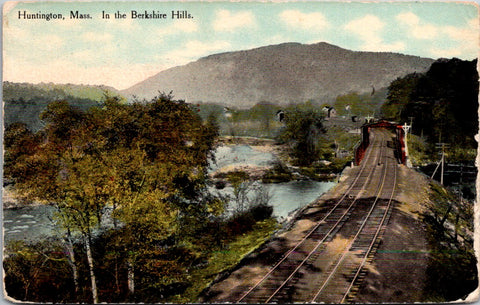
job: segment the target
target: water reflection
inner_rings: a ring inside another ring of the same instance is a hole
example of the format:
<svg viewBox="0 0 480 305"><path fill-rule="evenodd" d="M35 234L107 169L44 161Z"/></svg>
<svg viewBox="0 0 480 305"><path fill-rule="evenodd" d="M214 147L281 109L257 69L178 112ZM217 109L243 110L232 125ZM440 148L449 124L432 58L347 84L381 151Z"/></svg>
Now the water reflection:
<svg viewBox="0 0 480 305"><path fill-rule="evenodd" d="M264 184L264 183L257 182L250 188L253 190L248 193L248 197L251 199L255 196L254 191L256 187L260 186L266 188L270 199L268 203L273 206L273 215L281 221L289 217L292 213L310 203L326 192L336 184L335 182L322 182L306 180L302 181L294 181L279 183ZM233 188L230 186L218 191L222 195L227 195L233 198ZM231 212L237 209L234 199L229 202L228 210Z"/></svg>

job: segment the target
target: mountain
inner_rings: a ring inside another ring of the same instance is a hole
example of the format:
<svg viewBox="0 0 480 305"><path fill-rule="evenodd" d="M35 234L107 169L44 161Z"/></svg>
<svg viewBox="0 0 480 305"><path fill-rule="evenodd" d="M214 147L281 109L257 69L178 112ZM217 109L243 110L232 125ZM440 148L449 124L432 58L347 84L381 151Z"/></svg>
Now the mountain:
<svg viewBox="0 0 480 305"><path fill-rule="evenodd" d="M384 52L361 52L348 50L322 42L308 45L297 43L287 43L262 47L249 50L230 52L211 55L185 65L167 69L123 91L124 96L135 96L148 99L162 92L172 92L176 99L184 99L189 102L210 102L233 106L248 107L260 101L268 101L280 104L303 102L307 100L331 102L339 95L351 92L365 93L372 91L372 87L377 88L387 87L390 82L409 73L427 71L434 59Z"/></svg>
<svg viewBox="0 0 480 305"><path fill-rule="evenodd" d="M40 113L45 109L50 102L62 100L67 100L70 104L85 110L93 106L99 106L105 94L112 96L120 96L119 91L113 88L105 86L42 83L38 84L22 83L16 83L5 81L3 87L4 127L12 123L19 122L26 123L29 128L33 130L39 130L43 125L39 117Z"/></svg>

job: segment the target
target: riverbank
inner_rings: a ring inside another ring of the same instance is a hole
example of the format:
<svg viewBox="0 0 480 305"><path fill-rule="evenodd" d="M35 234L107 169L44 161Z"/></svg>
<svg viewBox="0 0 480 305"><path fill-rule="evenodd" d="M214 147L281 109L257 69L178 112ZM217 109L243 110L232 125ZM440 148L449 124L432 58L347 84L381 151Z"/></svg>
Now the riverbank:
<svg viewBox="0 0 480 305"><path fill-rule="evenodd" d="M245 257L263 245L279 227L279 225L274 218L269 218L258 222L254 225L252 230L237 237L223 249L221 249L211 252L208 257L207 262L203 267L197 268L193 268L189 273L192 285L186 289L184 293L171 297L168 301L174 303L191 303L195 302L202 291L211 284L220 280L229 274L241 261Z"/></svg>
<svg viewBox="0 0 480 305"><path fill-rule="evenodd" d="M229 182L225 178L232 173L244 173L249 180L260 180L265 183L277 183L302 180L327 181L333 181L348 163L349 158L337 158L333 162L322 160L314 162L311 166L305 167L293 166L290 162L288 154L289 149L288 145L275 143L277 142L271 139L248 137L238 137L227 136L219 138L217 146L217 158L210 175L218 185L223 185ZM235 161L226 165L222 164L222 158L227 154ZM270 155L269 160L258 160L258 154ZM222 151L230 147L230 151Z"/></svg>
<svg viewBox="0 0 480 305"><path fill-rule="evenodd" d="M26 207L37 207L41 205L43 205L43 203L37 201L33 201L29 202L21 200L15 190L14 186L11 184L8 185L3 187L2 190L2 199L3 209L20 209Z"/></svg>

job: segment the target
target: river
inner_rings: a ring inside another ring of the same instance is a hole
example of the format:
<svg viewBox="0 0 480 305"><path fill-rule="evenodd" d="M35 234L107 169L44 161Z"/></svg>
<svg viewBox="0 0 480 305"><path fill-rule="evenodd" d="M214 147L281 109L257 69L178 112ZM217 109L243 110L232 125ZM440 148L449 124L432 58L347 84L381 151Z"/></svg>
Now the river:
<svg viewBox="0 0 480 305"><path fill-rule="evenodd" d="M43 237L62 234L56 228L52 220L53 208L49 206L34 206L15 209L3 209L3 219L4 241L17 240L37 240ZM322 194L326 192L337 183L333 182L322 182L303 180L301 181L292 181L283 183L269 184L260 183L268 192L270 199L269 204L273 206L273 215L282 220L288 217L294 211L312 202ZM247 164L257 166L269 166L275 159L275 155L269 152L257 150L247 145L231 145L227 146L220 146L216 152L217 163L210 166L212 171L230 165ZM232 187L227 187L222 190L215 190L223 194L232 194Z"/></svg>
<svg viewBox="0 0 480 305"><path fill-rule="evenodd" d="M53 224L52 217L54 210L51 206L38 205L40 206L25 207L14 209L3 209L3 221L4 241L25 239L28 240L36 240L46 236L59 234Z"/></svg>

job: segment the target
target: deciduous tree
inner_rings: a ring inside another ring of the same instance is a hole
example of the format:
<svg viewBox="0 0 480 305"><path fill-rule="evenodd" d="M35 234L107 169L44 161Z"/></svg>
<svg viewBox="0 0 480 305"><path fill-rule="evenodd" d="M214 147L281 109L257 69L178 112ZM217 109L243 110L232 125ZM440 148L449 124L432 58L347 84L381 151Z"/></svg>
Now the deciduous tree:
<svg viewBox="0 0 480 305"><path fill-rule="evenodd" d="M123 245L129 272L127 281L131 294L135 293L135 270L139 267L138 263L158 252L157 245L171 236L194 239L194 233L210 215L218 214L222 209L222 203L208 193L206 184L208 161L212 156L214 141L218 131L214 121L210 120L205 124L190 106L182 101L174 101L171 96L163 94L153 100L125 104L114 98L107 97L103 107L95 107L85 112L72 107L65 102L56 102L49 105L42 118L46 124L44 129L33 135L20 125L11 129L6 136L10 140L7 154L11 161L8 166L9 177L14 179L16 188L27 198L41 200L55 205L58 211L57 221L68 232L79 232L83 238L88 262L93 303L99 302L92 245L93 231L99 228L107 210L113 210L114 227L122 232L119 242ZM159 284L174 273L167 272L158 278ZM25 151L21 151L22 143L29 143ZM142 268L151 265L142 263Z"/></svg>

